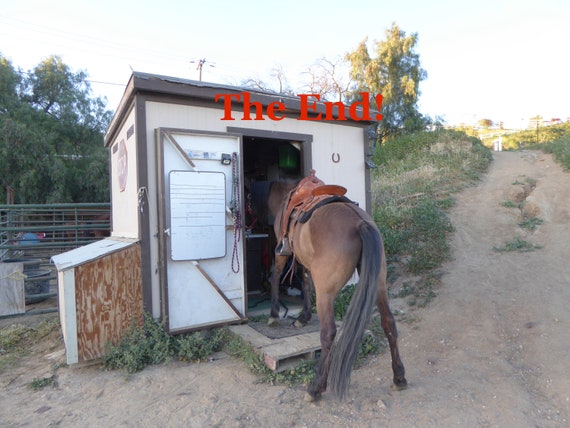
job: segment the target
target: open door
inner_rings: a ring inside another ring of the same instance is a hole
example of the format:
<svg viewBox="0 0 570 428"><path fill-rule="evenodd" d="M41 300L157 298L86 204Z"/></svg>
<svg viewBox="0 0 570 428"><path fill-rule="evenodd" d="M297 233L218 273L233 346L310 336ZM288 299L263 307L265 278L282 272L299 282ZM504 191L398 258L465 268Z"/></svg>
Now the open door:
<svg viewBox="0 0 570 428"><path fill-rule="evenodd" d="M163 311L169 331L175 332L240 321L246 317L246 293L244 269L244 243L241 219L243 214L241 143L240 137L229 134L216 134L182 130L157 129L158 154L157 163L159 187L162 197L159 204L159 240L161 279L163 298Z"/></svg>

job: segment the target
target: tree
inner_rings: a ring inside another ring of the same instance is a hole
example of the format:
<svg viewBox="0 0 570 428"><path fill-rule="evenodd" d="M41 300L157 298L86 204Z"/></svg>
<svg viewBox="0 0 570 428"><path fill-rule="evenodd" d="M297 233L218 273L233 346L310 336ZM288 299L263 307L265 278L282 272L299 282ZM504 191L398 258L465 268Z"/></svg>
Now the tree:
<svg viewBox="0 0 570 428"><path fill-rule="evenodd" d="M240 86L247 88L256 89L266 92L269 92L281 94L293 95L294 91L290 87L287 80L285 70L281 64L277 64L271 69L270 74L272 81L276 82L277 88L274 89L273 86L265 82L258 76L245 79L241 81Z"/></svg>
<svg viewBox="0 0 570 428"><path fill-rule="evenodd" d="M5 114L9 110L15 107L18 102L18 88L21 82L21 76L13 67L10 61L0 55L0 115Z"/></svg>
<svg viewBox="0 0 570 428"><path fill-rule="evenodd" d="M97 202L109 200L108 152L103 143L103 136L111 118L112 112L105 110L105 100L91 97L91 89L84 72L73 73L57 56L49 57L26 74L16 71L7 60L0 55L0 86L3 94L0 98L0 164L2 169L0 179L0 197L5 200L5 193L8 186L13 189L16 203L77 202ZM8 95L4 97L4 88L8 89Z"/></svg>
<svg viewBox="0 0 570 428"><path fill-rule="evenodd" d="M342 58L329 59L322 57L309 67L308 71L304 73L310 80L305 84L308 93L319 94L322 100L345 102L352 82L344 71L347 66L346 61Z"/></svg>
<svg viewBox="0 0 570 428"><path fill-rule="evenodd" d="M350 75L354 83L350 96L350 101L356 101L360 100L362 92L368 92L371 97L382 93L383 99L381 110L383 118L378 127L378 135L381 141L389 136L404 132L411 132L424 128L426 121L418 111L417 102L420 94L419 83L427 78L427 72L421 68L419 55L414 51L419 37L416 32L408 36L394 23L386 32L386 40L377 42L375 46L375 57L370 56L367 45L367 39L363 40L355 50L345 56L351 65Z"/></svg>
<svg viewBox="0 0 570 428"><path fill-rule="evenodd" d="M494 122L490 119L480 119L477 124L485 129L488 129L493 126Z"/></svg>

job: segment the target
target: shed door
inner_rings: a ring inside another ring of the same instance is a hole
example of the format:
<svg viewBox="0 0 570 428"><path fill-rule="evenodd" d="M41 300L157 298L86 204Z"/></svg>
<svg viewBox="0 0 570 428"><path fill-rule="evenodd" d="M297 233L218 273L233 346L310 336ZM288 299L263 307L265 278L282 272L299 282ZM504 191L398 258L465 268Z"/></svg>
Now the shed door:
<svg viewBox="0 0 570 428"><path fill-rule="evenodd" d="M243 266L244 243L241 234L242 230L236 219L243 210L243 199L241 195L241 137L227 134L207 134L191 131L157 129L159 189L162 193L159 214L159 227L163 234L159 238L162 261L160 265L166 320L169 331L184 330L242 320L245 316L246 293Z"/></svg>

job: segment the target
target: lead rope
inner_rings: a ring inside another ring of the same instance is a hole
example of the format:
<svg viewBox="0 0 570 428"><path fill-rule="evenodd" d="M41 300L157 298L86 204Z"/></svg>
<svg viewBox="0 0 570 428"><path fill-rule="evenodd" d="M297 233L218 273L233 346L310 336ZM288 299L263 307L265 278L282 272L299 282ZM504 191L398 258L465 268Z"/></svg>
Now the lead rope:
<svg viewBox="0 0 570 428"><path fill-rule="evenodd" d="M237 274L240 270L238 244L241 238L241 218L240 205L239 172L237 161L237 153L232 153L232 199L230 203L230 209L232 213L232 218L234 226L234 243L232 257L232 271Z"/></svg>

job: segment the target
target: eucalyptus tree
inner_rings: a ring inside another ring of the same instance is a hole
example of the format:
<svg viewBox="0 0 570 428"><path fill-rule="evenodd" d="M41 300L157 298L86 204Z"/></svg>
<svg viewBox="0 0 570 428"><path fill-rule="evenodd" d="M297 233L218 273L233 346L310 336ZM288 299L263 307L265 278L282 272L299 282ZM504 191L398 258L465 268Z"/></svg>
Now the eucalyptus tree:
<svg viewBox="0 0 570 428"><path fill-rule="evenodd" d="M419 88L420 81L427 79L427 73L421 67L419 54L415 51L418 40L418 33L413 33L408 36L394 22L385 33L386 39L375 43L372 56L368 48L368 40L364 39L353 52L348 53L346 57L350 64L350 74L353 84L348 98L352 101L359 101L362 93L369 93L372 103L376 102L374 96L380 93L383 97L382 105L378 107L384 117L378 127L378 135L381 141L389 136L404 132L412 132L423 128L426 124L426 119L419 113L417 104L420 93Z"/></svg>

